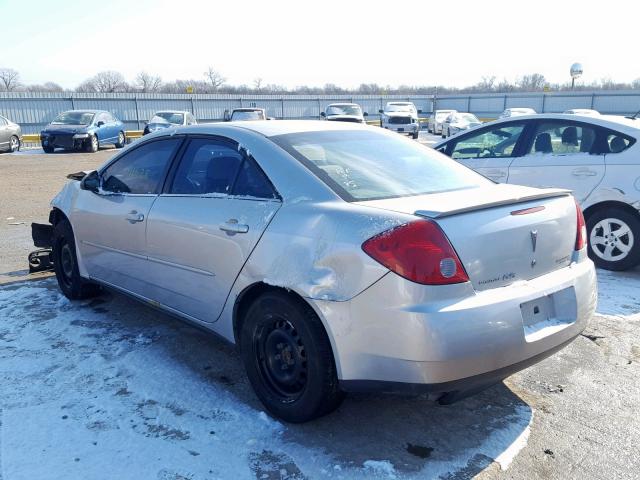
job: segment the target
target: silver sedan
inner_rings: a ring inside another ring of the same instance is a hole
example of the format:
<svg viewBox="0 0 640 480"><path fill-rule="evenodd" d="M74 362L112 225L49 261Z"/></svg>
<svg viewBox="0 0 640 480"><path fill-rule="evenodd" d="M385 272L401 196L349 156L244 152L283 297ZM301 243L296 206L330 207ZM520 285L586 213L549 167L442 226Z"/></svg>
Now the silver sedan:
<svg viewBox="0 0 640 480"><path fill-rule="evenodd" d="M96 171L74 177L53 200L49 227L58 284L67 298L78 299L97 294L102 287L113 288L208 329L238 345L250 381L258 397L272 414L290 422L304 422L334 410L349 391L397 391L426 393L446 404L493 384L559 350L582 331L597 305L594 267L586 254L584 219L572 196L565 190L545 190L494 183L433 150L382 129L341 122L285 121L200 125L151 134L125 149Z"/></svg>

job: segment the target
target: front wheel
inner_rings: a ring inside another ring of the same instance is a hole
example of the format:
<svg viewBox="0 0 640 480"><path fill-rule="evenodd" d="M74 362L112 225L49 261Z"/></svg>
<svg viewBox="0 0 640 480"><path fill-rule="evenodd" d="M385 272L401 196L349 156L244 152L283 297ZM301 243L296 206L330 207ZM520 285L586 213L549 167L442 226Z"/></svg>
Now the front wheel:
<svg viewBox="0 0 640 480"><path fill-rule="evenodd" d="M335 364L330 343L321 321L309 305L282 292L266 292L258 297L248 309L240 333L240 349L249 380L256 394L267 409L274 415L288 422L299 423L308 421L333 411L343 401L344 395L339 389Z"/></svg>
<svg viewBox="0 0 640 480"><path fill-rule="evenodd" d="M588 246L589 256L599 268L616 271L626 270L634 267L640 263L640 216L616 207L612 208L602 208L587 218Z"/></svg>
<svg viewBox="0 0 640 480"><path fill-rule="evenodd" d="M412 136L413 139L418 139L419 137L419 131L417 131L413 133Z"/></svg>
<svg viewBox="0 0 640 480"><path fill-rule="evenodd" d="M45 153L49 154L54 152L54 147L48 146L43 146L42 148Z"/></svg>
<svg viewBox="0 0 640 480"><path fill-rule="evenodd" d="M116 144L115 145L116 148L122 148L125 146L125 142L126 140L124 132L120 131L118 135L118 139Z"/></svg>
<svg viewBox="0 0 640 480"><path fill-rule="evenodd" d="M98 139L96 135L91 135L87 141L85 146L85 150L90 153L94 153L98 151L99 149L99 143Z"/></svg>
<svg viewBox="0 0 640 480"><path fill-rule="evenodd" d="M82 278L79 273L74 236L71 227L67 220L61 220L54 228L52 256L54 260L54 269L59 287L63 294L71 300L81 299L91 297L99 293L99 287Z"/></svg>

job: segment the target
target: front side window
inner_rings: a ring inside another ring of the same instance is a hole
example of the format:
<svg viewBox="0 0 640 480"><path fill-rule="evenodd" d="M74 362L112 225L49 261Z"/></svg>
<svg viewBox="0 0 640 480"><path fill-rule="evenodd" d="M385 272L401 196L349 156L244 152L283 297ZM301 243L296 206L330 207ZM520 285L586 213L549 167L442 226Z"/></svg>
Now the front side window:
<svg viewBox="0 0 640 480"><path fill-rule="evenodd" d="M449 155L455 159L490 158L496 158L509 157L513 156L515 146L525 127L525 123L505 125L483 130L472 135L461 138L454 143Z"/></svg>
<svg viewBox="0 0 640 480"><path fill-rule="evenodd" d="M135 149L126 153L105 169L101 174L103 191L118 193L141 194L156 194L159 190L169 164L182 139L175 138L165 139L146 143Z"/></svg>
<svg viewBox="0 0 640 480"><path fill-rule="evenodd" d="M374 131L325 131L288 134L271 137L273 141L302 163L346 201L360 201L416 195L463 189L492 183L486 179L467 168L424 146L393 135L388 135Z"/></svg>
<svg viewBox="0 0 640 480"><path fill-rule="evenodd" d="M562 122L542 122L537 127L534 137L534 141L530 148L529 155L539 155L543 154L560 155L567 155L591 152L593 146L596 138L596 132L594 128L585 125Z"/></svg>

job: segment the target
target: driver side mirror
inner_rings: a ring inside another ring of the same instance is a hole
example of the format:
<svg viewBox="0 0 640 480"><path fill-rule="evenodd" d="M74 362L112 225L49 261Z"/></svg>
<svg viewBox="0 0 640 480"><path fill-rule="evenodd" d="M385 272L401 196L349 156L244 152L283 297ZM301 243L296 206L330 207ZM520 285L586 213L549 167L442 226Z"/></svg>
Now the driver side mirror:
<svg viewBox="0 0 640 480"><path fill-rule="evenodd" d="M377 111L381 114L384 112L382 111L384 110L380 109Z"/></svg>
<svg viewBox="0 0 640 480"><path fill-rule="evenodd" d="M81 181L80 189L85 190L91 191L94 193L98 193L100 189L100 182L101 184L99 173L95 170L85 176Z"/></svg>
<svg viewBox="0 0 640 480"><path fill-rule="evenodd" d="M420 109L418 110L417 111L418 114L422 114L424 112Z"/></svg>
<svg viewBox="0 0 640 480"><path fill-rule="evenodd" d="M368 115L368 112L364 112L363 115L365 117L369 116Z"/></svg>
<svg viewBox="0 0 640 480"><path fill-rule="evenodd" d="M322 117L326 117L326 113L325 112L321 112L320 115Z"/></svg>
<svg viewBox="0 0 640 480"><path fill-rule="evenodd" d="M103 121L98 121L96 125L97 127L101 127L106 123Z"/></svg>

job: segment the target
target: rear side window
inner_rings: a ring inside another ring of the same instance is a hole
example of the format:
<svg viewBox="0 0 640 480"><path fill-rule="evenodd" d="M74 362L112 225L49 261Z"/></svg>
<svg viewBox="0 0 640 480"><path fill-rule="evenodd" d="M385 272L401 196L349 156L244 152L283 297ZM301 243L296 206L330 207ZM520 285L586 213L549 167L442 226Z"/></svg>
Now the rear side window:
<svg viewBox="0 0 640 480"><path fill-rule="evenodd" d="M591 153L596 139L596 128L582 124L577 124L562 122L543 122L538 125L534 136L534 140L529 152L530 155L542 154L561 155L568 155L580 153Z"/></svg>
<svg viewBox="0 0 640 480"><path fill-rule="evenodd" d="M296 158L344 199L348 201L359 201L425 194L468 188L492 183L483 177L427 147L401 137L371 130L322 131L288 134L271 137L272 140Z"/></svg>
<svg viewBox="0 0 640 480"><path fill-rule="evenodd" d="M485 129L473 134L465 136L454 142L450 150L449 155L455 159L492 158L513 157L515 147L525 127L524 123L517 124L509 123L510 124L494 127L496 128Z"/></svg>
<svg viewBox="0 0 640 480"><path fill-rule="evenodd" d="M262 198L278 198L269 181L261 170L250 159L245 158L232 191L234 195L248 196Z"/></svg>
<svg viewBox="0 0 640 480"><path fill-rule="evenodd" d="M229 194L241 167L244 158L238 150L227 143L216 139L206 139L198 138L190 141L177 170L169 193L176 194L201 195L210 194Z"/></svg>
<svg viewBox="0 0 640 480"><path fill-rule="evenodd" d="M158 192L170 162L182 139L180 137L150 142L126 153L105 169L101 174L103 190L115 193L144 194L154 194Z"/></svg>
<svg viewBox="0 0 640 480"><path fill-rule="evenodd" d="M604 153L619 153L625 150L630 147L633 143L631 139L627 137L620 134L614 133L609 133L606 138L606 146L609 151Z"/></svg>

